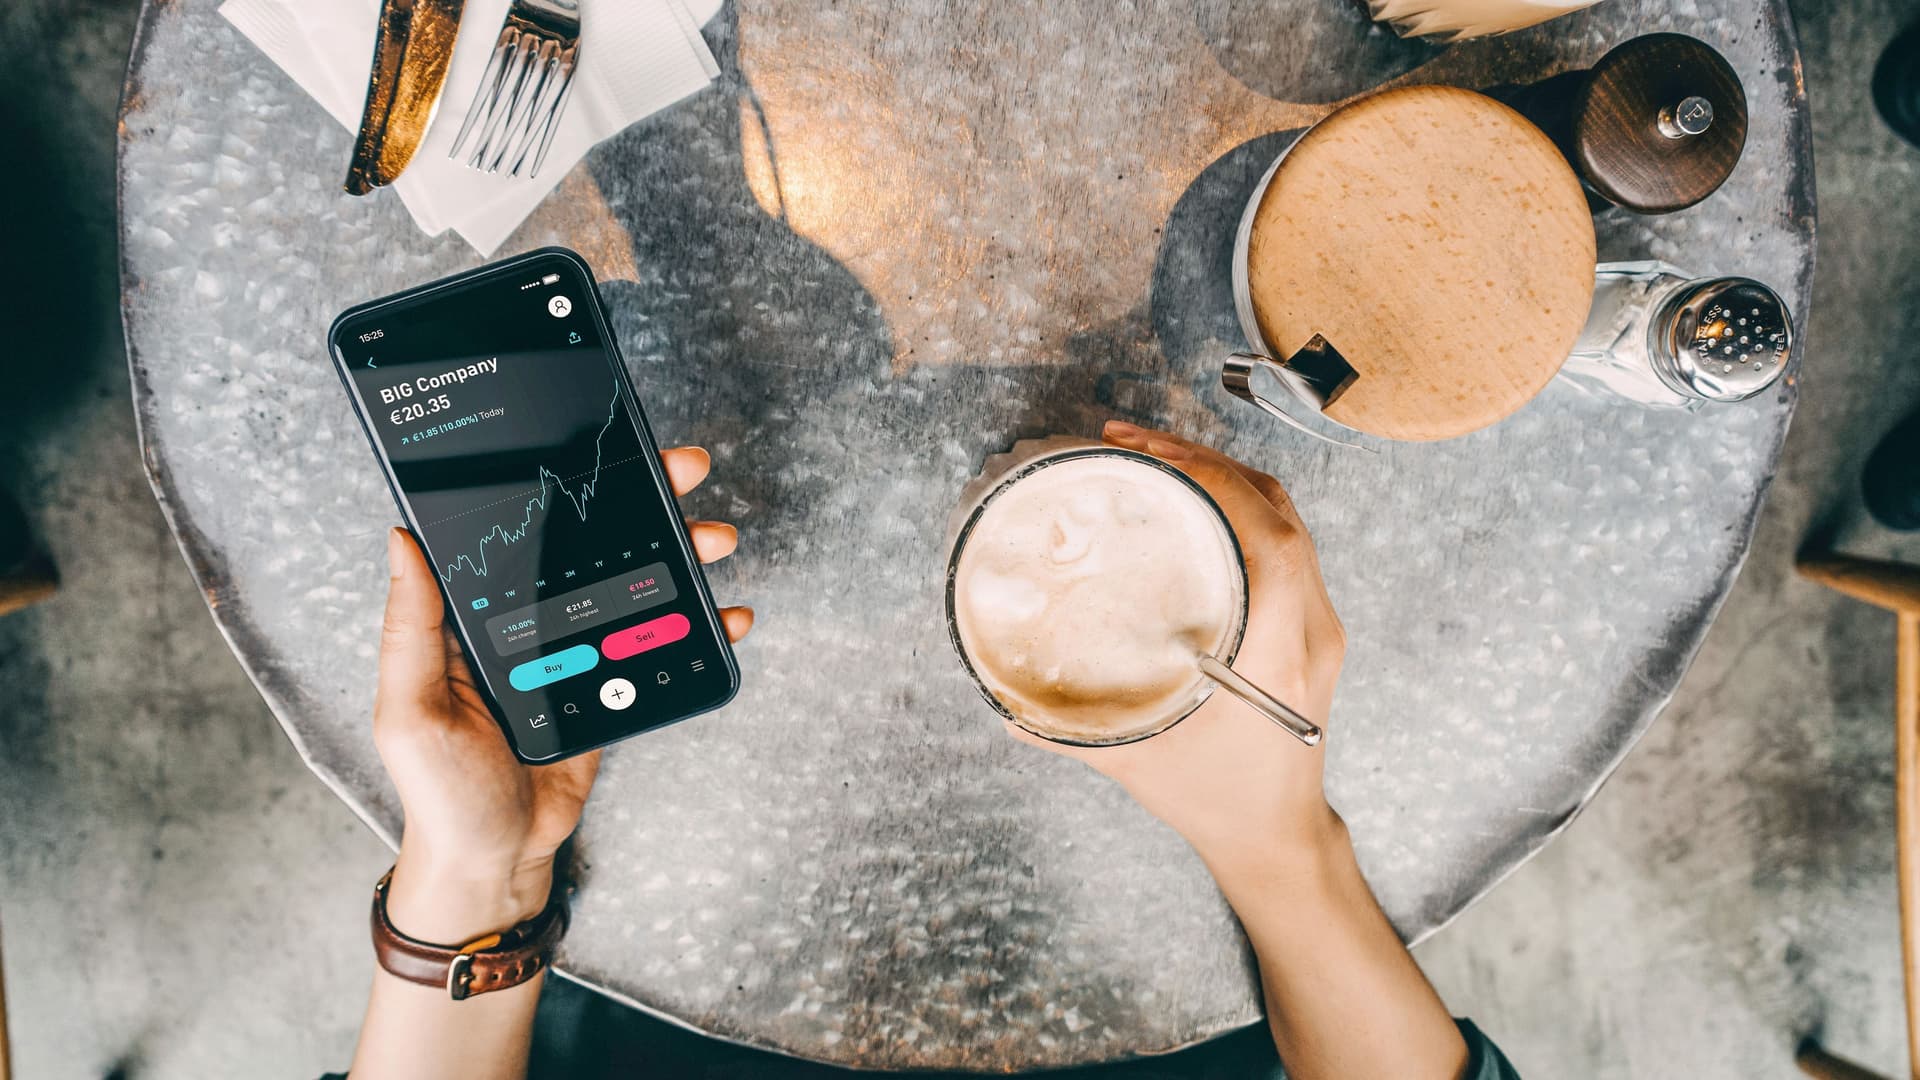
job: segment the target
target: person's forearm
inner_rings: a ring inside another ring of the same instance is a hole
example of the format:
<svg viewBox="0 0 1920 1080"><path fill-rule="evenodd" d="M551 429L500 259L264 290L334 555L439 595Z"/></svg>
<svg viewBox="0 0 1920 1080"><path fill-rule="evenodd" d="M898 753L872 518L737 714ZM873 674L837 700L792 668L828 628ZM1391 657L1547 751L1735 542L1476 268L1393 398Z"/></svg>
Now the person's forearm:
<svg viewBox="0 0 1920 1080"><path fill-rule="evenodd" d="M441 1080L519 1080L526 1075L533 1021L544 974L513 988L454 1002L445 991L407 982L376 968L367 1011L350 1073L351 1080Z"/></svg>
<svg viewBox="0 0 1920 1080"><path fill-rule="evenodd" d="M1287 847L1216 856L1208 862L1254 947L1262 980L1270 1026L1288 1075L1298 1080L1391 1077L1397 1080L1458 1080L1469 1062L1466 1045L1449 1013L1378 906L1359 870L1344 824L1329 810L1309 841Z"/></svg>
<svg viewBox="0 0 1920 1080"><path fill-rule="evenodd" d="M353 1080L519 1080L525 1076L535 1014L544 973L519 986L454 1001L446 991L402 980L376 967L367 1010L350 1074ZM404 850L388 892L388 915L395 927L410 937L440 944L458 944L514 925L537 914L546 903L548 877L545 872L475 877L414 865Z"/></svg>

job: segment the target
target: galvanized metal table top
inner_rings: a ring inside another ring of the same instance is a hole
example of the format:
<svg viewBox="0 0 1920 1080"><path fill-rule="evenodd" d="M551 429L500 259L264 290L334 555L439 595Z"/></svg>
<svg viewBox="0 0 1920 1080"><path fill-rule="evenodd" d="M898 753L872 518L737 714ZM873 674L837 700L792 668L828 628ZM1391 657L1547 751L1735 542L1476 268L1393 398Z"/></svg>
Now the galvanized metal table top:
<svg viewBox="0 0 1920 1080"><path fill-rule="evenodd" d="M1393 79L1478 85L1545 78L1639 32L1677 29L1719 47L1745 81L1753 119L1745 157L1724 190L1667 218L1600 217L1602 258L1652 258L1765 279L1805 313L1814 220L1807 106L1785 3L1616 1L1505 39L1441 48L1372 33L1345 0L985 3L741 0L706 28L724 70L716 86L602 144L508 245L569 244L597 265L631 371L663 440L709 446L714 476L687 509L740 524L741 552L712 571L718 596L757 607L760 625L740 650L746 688L725 712L629 741L610 753L578 838L576 918L559 964L572 976L712 1034L819 1059L876 1067L1010 1068L1097 1061L1181 1046L1257 1020L1261 1003L1243 938L1196 857L1108 781L1006 738L948 650L940 616L941 545L949 507L984 458L1026 435L1092 432L1111 414L1170 427L1217 444L1285 480L1314 532L1352 647L1329 731L1329 787L1385 908L1409 939L1437 929L1566 826L1668 699L1738 568L1794 403L1792 378L1761 399L1691 415L1587 396L1559 382L1506 423L1458 441L1353 452L1306 440L1221 391L1217 361L1237 345L1226 259L1245 194L1289 136L1344 97ZM368 735L390 500L324 352L324 328L345 305L480 262L458 238L420 236L391 195L356 201L338 191L350 137L200 0L150 4L135 52L121 132L125 315L147 466L216 618L312 769L389 840L401 819Z"/></svg>

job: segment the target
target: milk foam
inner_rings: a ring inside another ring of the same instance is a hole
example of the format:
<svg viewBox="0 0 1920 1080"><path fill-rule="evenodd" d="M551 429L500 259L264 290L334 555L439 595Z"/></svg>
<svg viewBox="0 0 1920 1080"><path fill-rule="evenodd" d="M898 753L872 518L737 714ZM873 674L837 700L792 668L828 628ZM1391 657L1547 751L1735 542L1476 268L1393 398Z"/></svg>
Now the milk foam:
<svg viewBox="0 0 1920 1080"><path fill-rule="evenodd" d="M956 570L954 605L959 636L980 679L1010 712L1038 730L1083 739L1105 739L1153 729L1192 707L1205 684L1194 663L1198 653L1226 649L1241 607L1242 578L1229 536L1214 511L1180 480L1153 466L1117 457L1086 457L1045 466L994 496L971 533Z"/></svg>

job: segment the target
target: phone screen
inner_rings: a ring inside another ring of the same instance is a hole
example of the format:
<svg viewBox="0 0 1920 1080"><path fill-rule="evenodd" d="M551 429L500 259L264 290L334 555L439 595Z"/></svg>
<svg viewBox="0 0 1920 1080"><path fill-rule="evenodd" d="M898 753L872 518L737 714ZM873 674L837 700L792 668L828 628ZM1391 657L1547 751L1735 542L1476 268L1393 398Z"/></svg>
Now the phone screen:
<svg viewBox="0 0 1920 1080"><path fill-rule="evenodd" d="M407 518L437 575L478 676L522 759L547 761L725 704L738 686L737 669L617 353L608 340L590 274L577 259L551 252L520 258L349 312L334 325L332 346Z"/></svg>

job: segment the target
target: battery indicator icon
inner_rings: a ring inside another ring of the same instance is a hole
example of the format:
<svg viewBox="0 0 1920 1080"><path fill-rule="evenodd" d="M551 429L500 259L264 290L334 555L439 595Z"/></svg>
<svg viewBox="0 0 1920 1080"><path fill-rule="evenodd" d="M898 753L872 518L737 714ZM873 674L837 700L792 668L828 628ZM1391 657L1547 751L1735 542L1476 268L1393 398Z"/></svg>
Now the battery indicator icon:
<svg viewBox="0 0 1920 1080"><path fill-rule="evenodd" d="M540 282L543 285L551 285L560 282L560 275L557 273L549 273L542 278Z"/></svg>

